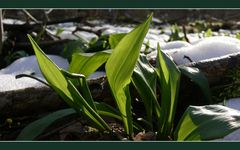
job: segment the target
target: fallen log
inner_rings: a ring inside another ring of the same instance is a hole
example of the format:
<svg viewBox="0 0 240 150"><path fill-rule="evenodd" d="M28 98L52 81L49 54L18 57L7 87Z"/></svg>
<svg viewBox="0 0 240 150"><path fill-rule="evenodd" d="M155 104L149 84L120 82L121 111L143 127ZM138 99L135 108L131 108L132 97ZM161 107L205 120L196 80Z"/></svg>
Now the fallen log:
<svg viewBox="0 0 240 150"><path fill-rule="evenodd" d="M65 102L50 88L47 86L43 86L39 87L33 87L17 90L7 91L1 92L0 90L0 117L12 117L27 116L36 114L42 114L61 109L62 108L66 108L67 106ZM111 95L106 82L105 77L99 77L101 78L91 79L93 80L88 80L88 84L94 99L100 101L109 101L110 98L111 100Z"/></svg>
<svg viewBox="0 0 240 150"><path fill-rule="evenodd" d="M204 73L208 80L210 85L211 86L219 84L223 81L221 80L224 79L228 73L238 66L240 66L240 53L236 53L232 54L216 58L204 60L199 62L194 62L187 64L184 66L195 67L199 69Z"/></svg>
<svg viewBox="0 0 240 150"><path fill-rule="evenodd" d="M60 109L68 106L59 98L59 97L53 90L46 86L39 88L35 88L35 87L13 91L0 92L0 116L14 116L29 115L48 112ZM185 65L185 66L196 67L200 69L204 73L207 78L209 82L211 87L216 85L220 85L225 76L236 67L240 65L240 53L230 55L198 62L193 62ZM183 76L181 80L180 95L180 101L184 101L188 100L181 108L185 108L190 104L201 105L202 94L199 91L197 87L194 87L190 80ZM109 89L108 84L106 77L102 77L94 79L87 80L94 99L96 100L114 103L111 93ZM154 64L155 59L150 61Z"/></svg>

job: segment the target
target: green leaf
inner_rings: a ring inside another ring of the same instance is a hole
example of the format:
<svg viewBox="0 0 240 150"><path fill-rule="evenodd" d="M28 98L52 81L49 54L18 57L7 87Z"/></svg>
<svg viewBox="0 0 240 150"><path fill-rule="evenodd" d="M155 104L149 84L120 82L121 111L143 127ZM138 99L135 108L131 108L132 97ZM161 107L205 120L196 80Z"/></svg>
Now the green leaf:
<svg viewBox="0 0 240 150"><path fill-rule="evenodd" d="M180 81L180 76L181 74L178 68L174 63L165 53L160 50L160 46L158 44L158 64L159 68L157 69L159 77L160 82L161 102L161 106L162 110L161 115L162 115L160 125L160 131L158 134L158 138L163 139L167 139L169 135L170 136L172 131L174 118L176 110Z"/></svg>
<svg viewBox="0 0 240 150"><path fill-rule="evenodd" d="M205 76L198 68L182 66L179 67L179 68L182 74L185 75L195 83L199 86L203 93L205 97L206 101L206 103L210 104L212 103L211 98L211 94L207 78Z"/></svg>
<svg viewBox="0 0 240 150"><path fill-rule="evenodd" d="M221 138L240 128L240 112L236 110L220 105L208 105L204 106L189 106L187 110L186 110L177 127L174 134L174 139L177 140L181 141L190 140L212 140Z"/></svg>
<svg viewBox="0 0 240 150"><path fill-rule="evenodd" d="M98 125L100 129L106 129L111 130L110 128L103 119L99 116L94 108L84 99L70 80L70 79L65 78L61 70L55 63L51 61L32 38L29 34L28 36L32 45L37 58L40 69L42 73L46 80L49 84L63 99L66 103L77 111L78 111L82 110L86 116L92 120L92 121Z"/></svg>
<svg viewBox="0 0 240 150"><path fill-rule="evenodd" d="M152 118L153 104L157 114L157 117L160 118L160 110L161 112L160 106L157 100L156 93L156 87L157 75L155 71L151 65L149 63L145 55L140 55L139 60L138 58L137 64L135 68L132 76L132 80L133 84L141 97L142 100L144 104L147 116L147 120L150 122L152 122Z"/></svg>
<svg viewBox="0 0 240 150"><path fill-rule="evenodd" d="M70 92L68 89L68 84L69 84L66 79L61 72L59 67L47 57L30 35L28 36L30 40L34 50L42 73L46 80L49 84L59 95L65 99L68 104L72 107L74 107L74 102L75 104L73 97L72 97Z"/></svg>
<svg viewBox="0 0 240 150"><path fill-rule="evenodd" d="M105 116L114 118L120 121L122 121L121 113L113 107L105 103L101 102L102 103L95 102L95 104L97 108L98 113L102 116ZM143 129L140 125L135 122L133 122L133 126L135 129L143 131Z"/></svg>
<svg viewBox="0 0 240 150"><path fill-rule="evenodd" d="M44 132L50 125L59 120L65 117L67 117L77 113L74 109L70 108L66 109L65 109L54 112L46 116L31 123L24 128L19 135L18 134L17 140L33 140L38 136ZM119 120L122 120L121 115L119 112L112 107L104 103L98 103L96 102L95 104L97 108L98 113L103 116L106 116L115 118Z"/></svg>
<svg viewBox="0 0 240 150"><path fill-rule="evenodd" d="M105 103L101 102L102 103L95 102L97 109L98 113L103 116L113 117L114 118L120 120L122 120L121 115L121 113L111 106Z"/></svg>
<svg viewBox="0 0 240 150"><path fill-rule="evenodd" d="M149 26L151 21L152 15L145 21L145 22L137 27L125 36L124 37L115 48L113 51L106 64L106 73L108 80L110 86L118 107L123 119L125 129L126 133L132 136L133 131L132 130L132 126L131 105L131 101L128 89L128 86L131 80L131 77L136 63L139 56L141 47L144 39L148 31Z"/></svg>
<svg viewBox="0 0 240 150"><path fill-rule="evenodd" d="M240 33L237 33L236 36L237 39L240 39Z"/></svg>
<svg viewBox="0 0 240 150"><path fill-rule="evenodd" d="M85 52L88 48L87 42L81 39L77 39L79 40L71 41L70 41L64 44L64 49L62 50L61 55L62 56L65 58L67 58L70 63L72 59L72 55L75 53Z"/></svg>
<svg viewBox="0 0 240 150"><path fill-rule="evenodd" d="M71 73L63 69L61 69L61 71L65 77L70 78L68 79L73 79L71 80L72 82L77 84L77 86L81 92L82 96L91 107L92 108L93 108L95 112L96 110L96 106L94 105L94 101L91 94L90 90L87 83L86 77L82 74Z"/></svg>
<svg viewBox="0 0 240 150"><path fill-rule="evenodd" d="M127 33L121 33L117 34L111 34L109 37L109 43L112 49L114 49L126 34Z"/></svg>
<svg viewBox="0 0 240 150"><path fill-rule="evenodd" d="M65 109L57 111L46 116L31 123L23 129L19 135L18 136L16 140L33 140L43 132L48 127L53 123L63 118L77 113L74 109L70 108L66 109Z"/></svg>
<svg viewBox="0 0 240 150"><path fill-rule="evenodd" d="M98 69L102 64L106 62L110 55L112 51L110 50L105 50L107 51L103 51L94 53L77 53L73 54L71 63L70 64L69 71L73 73L79 73L83 74L87 77Z"/></svg>
<svg viewBox="0 0 240 150"><path fill-rule="evenodd" d="M61 33L65 31L63 28L58 28L55 35L58 36L60 36Z"/></svg>
<svg viewBox="0 0 240 150"><path fill-rule="evenodd" d="M204 33L204 37L211 37L212 35L213 34L211 29L210 28Z"/></svg>

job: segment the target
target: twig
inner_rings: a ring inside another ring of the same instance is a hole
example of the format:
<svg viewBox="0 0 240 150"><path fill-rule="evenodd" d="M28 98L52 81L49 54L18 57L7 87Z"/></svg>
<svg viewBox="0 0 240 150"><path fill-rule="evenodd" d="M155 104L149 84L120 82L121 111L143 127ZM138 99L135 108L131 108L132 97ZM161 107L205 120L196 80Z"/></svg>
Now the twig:
<svg viewBox="0 0 240 150"><path fill-rule="evenodd" d="M187 35L185 25L182 25L184 36L185 40L189 43L190 43L188 38Z"/></svg>
<svg viewBox="0 0 240 150"><path fill-rule="evenodd" d="M189 60L189 62L193 62L191 58L188 56L184 55L184 57L182 58Z"/></svg>
<svg viewBox="0 0 240 150"><path fill-rule="evenodd" d="M22 11L24 12L26 16L27 16L33 21L37 24L40 22L27 11L28 10L23 9Z"/></svg>
<svg viewBox="0 0 240 150"><path fill-rule="evenodd" d="M43 10L44 15L45 19L45 23L46 22L50 21L50 17L49 19L48 14L53 10L51 9L47 11L45 10Z"/></svg>

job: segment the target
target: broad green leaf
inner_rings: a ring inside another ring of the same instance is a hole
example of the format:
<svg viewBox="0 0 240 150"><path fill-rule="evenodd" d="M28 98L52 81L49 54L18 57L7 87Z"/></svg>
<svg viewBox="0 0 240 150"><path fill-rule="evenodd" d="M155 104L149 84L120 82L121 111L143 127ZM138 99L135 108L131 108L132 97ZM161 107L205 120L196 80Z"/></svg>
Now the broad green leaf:
<svg viewBox="0 0 240 150"><path fill-rule="evenodd" d="M105 50L107 51L103 51L94 53L77 53L73 54L71 63L70 64L69 71L73 73L80 73L86 76L87 77L98 69L101 65L105 63L109 57L111 53L111 50Z"/></svg>
<svg viewBox="0 0 240 150"><path fill-rule="evenodd" d="M109 43L112 49L114 49L121 40L126 34L127 33L120 33L118 34L111 34L109 37Z"/></svg>
<svg viewBox="0 0 240 150"><path fill-rule="evenodd" d="M124 37L114 49L106 64L106 73L108 80L110 86L118 107L123 119L125 130L131 137L132 134L132 123L131 108L131 100L129 95L128 86L131 80L131 77L136 63L139 56L141 47L144 39L148 31L149 26L151 21L152 15L145 21L145 22L137 27L129 33L126 35Z"/></svg>
<svg viewBox="0 0 240 150"><path fill-rule="evenodd" d="M77 110L76 106L74 106L75 102L75 101L71 95L70 91L68 89L68 83L66 79L61 72L59 67L47 57L37 44L32 38L31 36L28 36L30 40L36 55L38 62L40 68L42 73L46 80L53 89L68 103L71 107L75 107Z"/></svg>
<svg viewBox="0 0 240 150"><path fill-rule="evenodd" d="M81 92L82 96L87 102L94 110L95 112L96 110L96 106L94 105L94 101L92 97L91 93L87 84L86 77L82 74L71 73L63 69L61 69L61 71L65 77L70 78L72 82L77 84L77 86Z"/></svg>
<svg viewBox="0 0 240 150"><path fill-rule="evenodd" d="M176 110L180 81L180 76L181 74L178 68L174 63L165 53L160 50L160 46L158 44L158 64L159 68L157 69L159 77L160 83L161 103L162 112L161 113L162 117L161 118L160 131L158 134L158 138L162 139L166 139L169 135L170 136L172 131L174 118Z"/></svg>
<svg viewBox="0 0 240 150"><path fill-rule="evenodd" d="M40 69L42 73L46 80L49 84L63 99L66 103L67 103L77 111L78 111L82 110L87 117L88 117L102 129L106 129L110 130L109 126L106 123L97 113L94 109L81 95L70 80L70 79L65 78L61 70L55 63L51 61L32 38L31 36L28 36L30 40L37 58Z"/></svg>
<svg viewBox="0 0 240 150"><path fill-rule="evenodd" d="M65 109L57 111L46 116L33 122L23 129L19 135L18 136L16 140L33 140L42 133L43 133L45 129L58 120L63 118L77 113L74 109L70 108L66 109Z"/></svg>
<svg viewBox="0 0 240 150"><path fill-rule="evenodd" d="M240 128L240 112L236 110L220 105L207 105L205 106L189 106L187 110L186 110L177 127L174 133L174 139L179 141L192 140L212 140L221 138Z"/></svg>
<svg viewBox="0 0 240 150"><path fill-rule="evenodd" d="M182 66L179 67L179 68L182 74L185 75L195 83L199 86L203 93L205 97L207 103L210 104L211 104L211 94L207 78L205 76L198 68Z"/></svg>
<svg viewBox="0 0 240 150"><path fill-rule="evenodd" d="M157 117L160 118L160 106L157 100L156 93L156 87L157 75L155 71L151 65L149 63L145 55L140 55L139 59L138 60L132 76L132 80L133 84L141 97L144 104L147 116L147 120L150 122L152 122L152 117L153 105L154 103L154 107L157 113Z"/></svg>

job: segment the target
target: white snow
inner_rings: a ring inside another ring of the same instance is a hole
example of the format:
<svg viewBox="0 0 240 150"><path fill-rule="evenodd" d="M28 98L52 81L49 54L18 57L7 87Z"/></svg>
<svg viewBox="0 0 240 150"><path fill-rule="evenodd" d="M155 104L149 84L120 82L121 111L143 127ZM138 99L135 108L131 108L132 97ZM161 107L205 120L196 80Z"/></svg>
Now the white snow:
<svg viewBox="0 0 240 150"><path fill-rule="evenodd" d="M178 65L184 64L190 62L190 60L185 58L186 56L192 60L192 61L197 62L203 60L224 56L226 55L235 53L240 52L240 40L239 40L235 38L222 36L215 36L217 37L213 37L201 39L197 41L191 45L183 42L170 42L165 45L161 46L162 50L165 50L166 53L169 54ZM155 51L148 55L149 58L153 58L156 57L157 52Z"/></svg>
<svg viewBox="0 0 240 150"><path fill-rule="evenodd" d="M95 72L88 77L88 79L92 79L104 76L107 74L103 71L97 71Z"/></svg>
<svg viewBox="0 0 240 150"><path fill-rule="evenodd" d="M21 25L25 23L26 22L16 19L8 19L4 18L3 21L3 23L8 24L12 24Z"/></svg>
<svg viewBox="0 0 240 150"><path fill-rule="evenodd" d="M0 71L0 75L7 74L17 75L18 74L29 74L33 73L38 77L42 77L41 71L40 71L37 60L36 61L36 56L29 56L27 57L23 57L15 61L10 65L7 67L1 70ZM53 55L48 55L49 58L57 65L61 68L68 69L68 63L67 59L65 59L59 56Z"/></svg>
<svg viewBox="0 0 240 150"><path fill-rule="evenodd" d="M161 47L162 50L179 49L179 48L188 47L192 45L187 42L183 41L171 41L173 42L169 42L162 46Z"/></svg>
<svg viewBox="0 0 240 150"><path fill-rule="evenodd" d="M227 100L225 104L226 106L240 111L240 98L234 98Z"/></svg>
<svg viewBox="0 0 240 150"><path fill-rule="evenodd" d="M234 98L227 100L225 104L225 106L229 107L230 108L236 109L236 110L240 111L240 98ZM232 141L236 141L238 140L239 142L240 138L240 129L238 129L233 132L224 137L222 140Z"/></svg>
<svg viewBox="0 0 240 150"><path fill-rule="evenodd" d="M15 76L19 74L30 74L34 73L34 76L43 80L44 80L43 76L38 66L38 63L36 59L36 56L31 56L27 57L24 57L17 60L7 67L1 70L0 71L0 91L9 91L27 88L43 86L43 84L35 80L30 78L24 77L17 79L15 79ZM59 56L52 55L48 55L50 59L54 62L61 68L68 69L68 61L65 59Z"/></svg>
<svg viewBox="0 0 240 150"><path fill-rule="evenodd" d="M80 37L86 40L87 41L89 41L93 38L97 38L98 36L96 34L83 31L77 31L75 34L75 35Z"/></svg>
<svg viewBox="0 0 240 150"><path fill-rule="evenodd" d="M108 25L103 25L105 26L101 27L101 29L107 29L105 30L104 30L102 34L105 35L116 33L126 33L130 32L133 28L127 27L116 26Z"/></svg>
<svg viewBox="0 0 240 150"><path fill-rule="evenodd" d="M7 67L1 70L0 71L0 90L1 92L6 91L10 91L22 89L27 88L45 86L37 80L26 77L23 77L15 80L15 76L19 74L26 74L31 75L29 74L35 73L32 75L42 80L45 80L39 68L38 63L36 59L36 56L30 56L28 57L24 57L17 60ZM69 65L67 60L59 56L53 55L48 55L48 56L57 66L66 70L68 69ZM89 76L88 79L91 79L100 77L105 75L105 72L101 71L97 71Z"/></svg>
<svg viewBox="0 0 240 150"><path fill-rule="evenodd" d="M15 75L11 74L1 74L0 77L0 92L11 91L23 89L28 88L36 88L44 86L43 84L38 81L37 80L25 77L19 78L20 79L15 79ZM44 80L43 78L39 77L37 78L41 78L39 79Z"/></svg>
<svg viewBox="0 0 240 150"><path fill-rule="evenodd" d="M215 36L211 37L208 37L200 39L195 42L190 43L192 44L196 44L200 42L208 40L206 41L219 41L231 43L236 44L240 44L240 40L236 38L227 36Z"/></svg>

